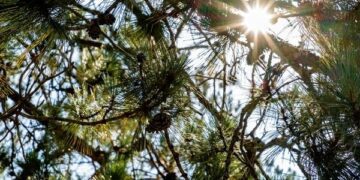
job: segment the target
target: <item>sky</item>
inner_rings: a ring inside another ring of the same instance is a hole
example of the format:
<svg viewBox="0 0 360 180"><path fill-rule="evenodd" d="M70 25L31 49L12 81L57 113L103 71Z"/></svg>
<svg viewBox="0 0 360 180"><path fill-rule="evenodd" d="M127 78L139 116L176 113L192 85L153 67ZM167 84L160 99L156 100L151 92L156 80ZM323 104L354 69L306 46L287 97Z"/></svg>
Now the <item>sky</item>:
<svg viewBox="0 0 360 180"><path fill-rule="evenodd" d="M293 45L298 46L301 40L301 34L298 27L294 26L296 22L295 18L289 18L285 19L279 19L277 23L270 26L266 31L271 33ZM232 88L228 89L228 94L232 90L232 96L234 99L233 103L238 101L243 103L248 100L249 91L247 87L251 87L249 83L245 78L238 78L238 84L242 87L239 91L237 86ZM275 161L275 165L279 165L286 172L288 168L295 170L298 174L302 174L301 173L297 166L289 161L290 157L289 157L288 153L284 152L283 155L278 157ZM189 32L184 32L179 39L177 45L178 43L179 48L191 46L195 43L189 34ZM190 59L192 60L191 67L197 67L204 61L199 61L197 60L202 59L201 50L196 50L191 52ZM244 72L251 72L253 66L244 66ZM274 61L280 61L275 59ZM270 126L266 128L271 128ZM291 77L287 77L290 79Z"/></svg>
<svg viewBox="0 0 360 180"><path fill-rule="evenodd" d="M280 19L277 23L270 26L270 27L267 31L271 32L281 38L293 45L298 45L301 39L299 29L295 27L294 29L291 25L295 20L291 18L289 22L288 19ZM235 87L228 89L228 93L232 90L232 97L234 97L234 102L239 101L243 103L248 100L249 89L245 87L250 87L249 82L244 78L238 78L238 83L242 88L239 90ZM288 168L295 170L298 174L302 174L301 173L297 166L289 161L290 156L286 152L282 155L275 159L275 165L278 165L286 172ZM80 165L75 165L71 166L71 169L77 170L79 174L84 177L89 177L94 171L92 166L88 164L82 164ZM191 46L195 43L189 34L189 32L184 32L180 37L178 41L179 48ZM201 50L197 50L191 52L190 59L192 60L191 67L198 67L202 61L198 61L200 57ZM253 66L244 66L244 72L251 72ZM100 0L95 0L95 5L102 1ZM91 0L82 1L84 5Z"/></svg>

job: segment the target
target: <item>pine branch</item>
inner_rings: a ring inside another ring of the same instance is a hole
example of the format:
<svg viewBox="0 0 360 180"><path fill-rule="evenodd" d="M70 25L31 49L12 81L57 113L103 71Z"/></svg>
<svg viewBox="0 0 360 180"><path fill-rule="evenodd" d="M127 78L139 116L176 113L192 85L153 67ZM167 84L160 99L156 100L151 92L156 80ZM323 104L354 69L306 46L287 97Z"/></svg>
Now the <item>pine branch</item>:
<svg viewBox="0 0 360 180"><path fill-rule="evenodd" d="M194 93L197 98L202 105L216 118L216 126L219 132L220 138L222 139L224 146L225 150L227 148L227 144L226 141L221 125L221 123L225 121L225 117L208 101L201 91L190 78L188 75L188 82L189 82L187 86L185 86L186 89Z"/></svg>
<svg viewBox="0 0 360 180"><path fill-rule="evenodd" d="M315 68L319 66L320 61L320 57L310 52L294 46L290 44L280 40L272 35L266 34L268 35L263 35L266 37L264 38L269 37L268 44L269 48L274 52L280 56L285 62L290 64L294 69L299 69L300 65Z"/></svg>
<svg viewBox="0 0 360 180"><path fill-rule="evenodd" d="M162 178L165 179L165 175L161 172L152 155L150 151L150 149L148 145L146 145L146 148L151 162L155 167L155 168Z"/></svg>
<svg viewBox="0 0 360 180"><path fill-rule="evenodd" d="M187 174L182 167L179 157L179 153L176 152L173 145L170 140L169 133L168 135L168 130L165 130L164 136L165 135L166 142L169 148L176 163L178 168L181 173L183 178L186 180L188 180L189 179Z"/></svg>
<svg viewBox="0 0 360 180"><path fill-rule="evenodd" d="M154 154L156 161L168 174L171 173L169 169L170 168L168 168L160 161L162 160L156 152L156 151L152 145L148 143L147 144L147 148L149 149L149 153L153 152L152 153Z"/></svg>
<svg viewBox="0 0 360 180"><path fill-rule="evenodd" d="M71 136L72 140L75 144L71 144L73 149L83 154L100 163L100 164L105 163L104 159L106 155L104 152L101 152L96 150L87 143L87 142L71 132L65 129L64 128L60 123L48 120L40 119L34 119L36 120L40 123L45 126L48 126L54 132L54 136L61 142L65 144L67 144L66 139L64 139L64 135ZM30 114L30 116L39 117L44 117L43 112L25 98L18 94L15 90L11 89L12 93L8 95L9 98L18 104L23 108L26 113Z"/></svg>
<svg viewBox="0 0 360 180"><path fill-rule="evenodd" d="M133 117L140 112L141 112L142 108L138 109L136 109L131 111L125 112L117 116L111 117L109 118L105 118L101 120L95 121L81 121L73 119L67 118L58 117L54 116L34 115L29 113L27 114L22 113L21 115L28 118L44 122L49 122L54 121L71 123L80 125L89 126L94 126L104 124L111 122Z"/></svg>
<svg viewBox="0 0 360 180"><path fill-rule="evenodd" d="M240 147L243 147L244 135L242 134L240 134L240 130L244 129L244 124L250 116L255 109L257 105L261 98L260 96L259 98L251 100L250 101L242 110L240 117L240 120L237 127L234 129L230 144L227 152L227 156L225 161L225 165L223 179L228 179L229 177L229 169L231 162L231 158L234 151L234 148L236 143L239 139L239 137L241 138L240 141ZM245 152L242 152L244 156L247 156L243 153ZM245 131L241 132L244 133L244 132ZM252 168L254 167L249 167ZM253 177L256 178L258 177Z"/></svg>

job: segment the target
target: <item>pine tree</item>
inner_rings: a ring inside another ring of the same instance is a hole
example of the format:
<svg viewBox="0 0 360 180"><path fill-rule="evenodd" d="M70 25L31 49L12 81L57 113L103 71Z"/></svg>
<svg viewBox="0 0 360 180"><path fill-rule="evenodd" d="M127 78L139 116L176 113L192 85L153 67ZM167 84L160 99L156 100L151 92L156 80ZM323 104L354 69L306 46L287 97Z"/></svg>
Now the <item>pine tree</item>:
<svg viewBox="0 0 360 180"><path fill-rule="evenodd" d="M262 0L174 0L154 1L114 0L108 1L46 0L2 0L0 4L0 126L0 169L4 178L27 179L89 179L140 179L145 178L172 179L355 179L360 176L360 141L359 137L360 119L359 31L360 3L356 0L333 1L329 0L274 0L270 1ZM261 33L250 32L242 22L245 18L241 13L256 5L267 8L273 24L287 20L290 28L301 33L302 38L299 46L290 43L269 30ZM300 172L283 169L273 162L281 158L284 153L291 163L296 164Z"/></svg>

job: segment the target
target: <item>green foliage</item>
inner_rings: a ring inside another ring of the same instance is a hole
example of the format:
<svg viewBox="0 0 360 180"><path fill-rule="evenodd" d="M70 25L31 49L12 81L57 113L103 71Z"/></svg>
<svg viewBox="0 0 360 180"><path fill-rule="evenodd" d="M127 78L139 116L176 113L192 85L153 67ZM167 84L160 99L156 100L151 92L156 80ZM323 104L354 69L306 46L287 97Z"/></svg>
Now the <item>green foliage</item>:
<svg viewBox="0 0 360 180"><path fill-rule="evenodd" d="M46 0L48 1L32 0L28 1L22 0L17 1L3 1L0 5L0 7L2 10L0 14L0 22L2 23L2 27L0 33L4 35L9 35L14 34L31 29L37 31L46 28L50 28L55 31L62 33L64 29L62 25L64 24L64 17L68 12L63 8L73 3L71 0Z"/></svg>
<svg viewBox="0 0 360 180"><path fill-rule="evenodd" d="M9 166L11 164L9 156L8 158L7 155L8 153L3 149L1 149L0 154L0 164L1 162L0 167L1 173L3 172L5 168Z"/></svg>
<svg viewBox="0 0 360 180"><path fill-rule="evenodd" d="M131 177L127 172L127 159L123 157L119 157L119 158L114 160L113 162L109 162L102 170L102 171L96 179L108 179L115 180L122 179L126 180L131 179Z"/></svg>
<svg viewBox="0 0 360 180"><path fill-rule="evenodd" d="M0 169L4 178L31 179L69 179L73 178L116 179L172 179L176 178L193 179L295 179L299 178L316 179L355 179L359 176L360 156L360 74L358 33L359 29L359 1L256 1L222 0L142 1L128 0L120 1L32 0L0 1ZM297 47L278 37L273 31L246 32L247 27L241 23L243 13L256 4L268 7L274 21L289 20L289 27L301 34L301 41ZM302 174L296 174L292 166L287 172L275 163L278 158L286 159L297 165ZM83 175L80 169L85 168L90 170Z"/></svg>
<svg viewBox="0 0 360 180"><path fill-rule="evenodd" d="M17 164L22 170L19 176L17 176L21 179L25 179L28 177L41 178L46 176L45 174L41 174L44 172L41 172L42 166L45 165L39 158L39 154L36 152L30 152L25 156L26 160L23 162L21 161L17 162Z"/></svg>

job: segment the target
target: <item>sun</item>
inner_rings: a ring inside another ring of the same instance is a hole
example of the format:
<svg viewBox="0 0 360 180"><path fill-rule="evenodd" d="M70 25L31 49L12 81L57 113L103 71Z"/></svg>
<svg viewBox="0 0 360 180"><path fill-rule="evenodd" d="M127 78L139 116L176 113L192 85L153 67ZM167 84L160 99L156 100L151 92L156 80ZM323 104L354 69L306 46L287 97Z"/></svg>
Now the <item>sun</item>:
<svg viewBox="0 0 360 180"><path fill-rule="evenodd" d="M256 33L261 32L265 32L269 27L271 23L271 14L268 13L266 8L259 7L259 6L249 8L246 12L244 12L242 16L243 16L242 24L247 28L247 31Z"/></svg>

